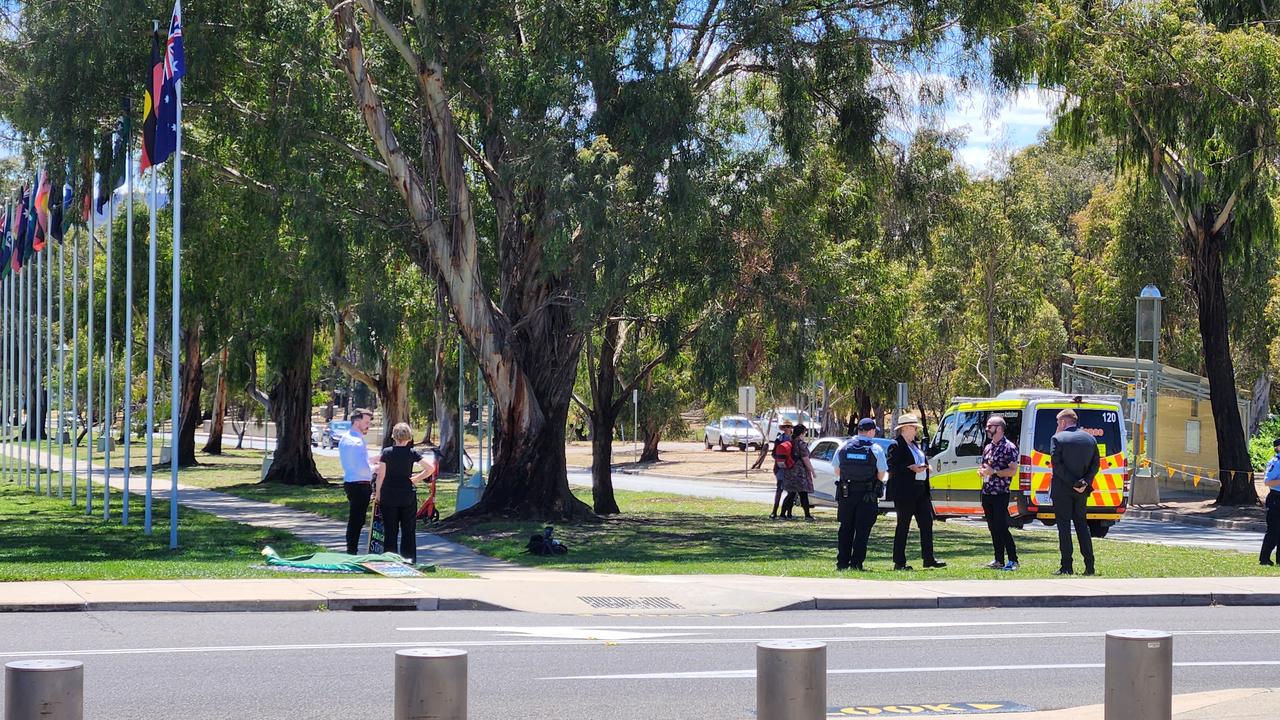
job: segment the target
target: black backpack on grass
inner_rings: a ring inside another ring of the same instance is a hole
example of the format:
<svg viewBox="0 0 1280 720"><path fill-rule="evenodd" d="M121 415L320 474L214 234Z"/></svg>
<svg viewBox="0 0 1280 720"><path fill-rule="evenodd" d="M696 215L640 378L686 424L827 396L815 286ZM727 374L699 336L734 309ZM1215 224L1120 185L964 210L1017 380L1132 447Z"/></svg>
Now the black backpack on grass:
<svg viewBox="0 0 1280 720"><path fill-rule="evenodd" d="M568 553L567 545L552 537L553 527L547 526L543 533L532 535L525 548L528 553L541 556L564 555Z"/></svg>

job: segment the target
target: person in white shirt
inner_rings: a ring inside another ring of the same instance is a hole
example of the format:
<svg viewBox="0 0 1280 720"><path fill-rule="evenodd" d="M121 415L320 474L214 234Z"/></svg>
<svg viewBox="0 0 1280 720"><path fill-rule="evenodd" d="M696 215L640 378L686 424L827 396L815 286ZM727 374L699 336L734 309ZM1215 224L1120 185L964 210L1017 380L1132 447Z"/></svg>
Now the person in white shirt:
<svg viewBox="0 0 1280 720"><path fill-rule="evenodd" d="M343 470L344 490L349 502L349 513L346 536L347 553L353 555L358 554L359 539L366 519L373 490L372 485L373 471L364 437L372 422L372 414L366 409L358 409L353 413L351 430L340 441L338 451Z"/></svg>
<svg viewBox="0 0 1280 720"><path fill-rule="evenodd" d="M1280 561L1280 555L1274 563L1271 558L1280 543L1280 438L1276 438L1273 442L1273 449L1276 453L1265 468L1264 484L1269 488L1265 501L1267 530L1264 536L1260 558L1260 563L1265 566L1271 566Z"/></svg>

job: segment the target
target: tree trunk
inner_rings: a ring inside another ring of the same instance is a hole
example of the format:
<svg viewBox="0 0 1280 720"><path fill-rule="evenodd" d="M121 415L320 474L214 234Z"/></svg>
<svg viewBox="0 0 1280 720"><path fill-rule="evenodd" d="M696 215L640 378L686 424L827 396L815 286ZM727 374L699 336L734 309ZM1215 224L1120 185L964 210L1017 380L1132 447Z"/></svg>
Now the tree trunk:
<svg viewBox="0 0 1280 720"><path fill-rule="evenodd" d="M201 326L198 318L189 326L182 329L183 351L181 374L182 379L179 414L179 427L177 445L177 456L179 467L189 467L197 464L195 453L195 434L202 421L200 398L203 381L203 368L201 354Z"/></svg>
<svg viewBox="0 0 1280 720"><path fill-rule="evenodd" d="M661 432L659 428L655 427L645 426L643 434L643 447L639 459L639 463L654 463L659 461L659 444L661 437Z"/></svg>
<svg viewBox="0 0 1280 720"><path fill-rule="evenodd" d="M596 514L620 514L612 484L612 454L613 434L617 418L614 401L617 381L617 358L621 328L620 321L612 320L606 322L602 339L598 362L592 380L592 406L588 414L592 438L592 489L593 509Z"/></svg>
<svg viewBox="0 0 1280 720"><path fill-rule="evenodd" d="M1258 500L1252 474L1252 465L1238 405L1234 367L1229 345L1228 319L1223 280L1222 255L1223 231L1213 235L1207 227L1199 230L1201 238L1187 238L1185 246L1195 254L1191 259L1193 283L1198 303L1199 319L1206 374L1210 388L1210 401L1216 433L1221 484L1217 502L1222 505L1256 505Z"/></svg>
<svg viewBox="0 0 1280 720"><path fill-rule="evenodd" d="M310 442L312 383L311 375L314 329L309 324L291 344L296 350L291 354L283 367L279 368L280 377L269 394L270 415L277 428L277 443L270 470L262 482L295 485L325 484L325 480L316 469Z"/></svg>
<svg viewBox="0 0 1280 720"><path fill-rule="evenodd" d="M444 339L447 323L448 310L443 289L438 286L436 295L437 313L435 349L434 347L433 406L434 417L439 426L440 473L459 473L457 438L457 415L451 410L447 397L445 375L446 348Z"/></svg>
<svg viewBox="0 0 1280 720"><path fill-rule="evenodd" d="M222 446L225 418L227 411L227 389L226 370L229 352L227 348L223 348L220 356L217 381L211 416L211 426L208 440L202 450L205 454L216 455L222 454Z"/></svg>
<svg viewBox="0 0 1280 720"><path fill-rule="evenodd" d="M384 428L382 447L388 447L394 444L392 438L392 431L396 423L409 423L409 403L407 377L407 371L392 365L384 356L377 389L383 412Z"/></svg>
<svg viewBox="0 0 1280 720"><path fill-rule="evenodd" d="M246 406L241 404L238 412L239 424L238 428L234 419L232 423L233 430L237 436L237 440L236 449L239 450L243 449L243 441L247 428L248 415Z"/></svg>

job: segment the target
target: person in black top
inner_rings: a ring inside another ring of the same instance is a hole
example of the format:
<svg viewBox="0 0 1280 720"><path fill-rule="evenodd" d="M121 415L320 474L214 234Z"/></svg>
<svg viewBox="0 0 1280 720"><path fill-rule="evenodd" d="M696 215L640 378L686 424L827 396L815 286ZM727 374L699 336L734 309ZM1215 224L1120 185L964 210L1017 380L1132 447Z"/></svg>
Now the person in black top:
<svg viewBox="0 0 1280 720"><path fill-rule="evenodd" d="M394 445L383 449L374 477L373 503L380 510L384 525L386 550L396 552L411 563L416 563L416 522L417 500L414 486L431 475L433 469L428 467L415 474L413 469L424 460L422 454L410 447L412 436L411 428L406 423L398 423L392 430Z"/></svg>

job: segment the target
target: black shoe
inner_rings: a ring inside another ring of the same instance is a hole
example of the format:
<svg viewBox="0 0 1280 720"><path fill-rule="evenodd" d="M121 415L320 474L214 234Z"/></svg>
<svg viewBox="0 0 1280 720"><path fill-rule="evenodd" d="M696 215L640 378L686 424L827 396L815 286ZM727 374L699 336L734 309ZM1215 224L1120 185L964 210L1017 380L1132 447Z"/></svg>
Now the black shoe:
<svg viewBox="0 0 1280 720"><path fill-rule="evenodd" d="M947 565L947 563L940 561L927 562L922 565L926 568L945 568Z"/></svg>
<svg viewBox="0 0 1280 720"><path fill-rule="evenodd" d="M1061 568L1051 573L1055 576L1067 576L1074 575L1073 569Z"/></svg>
<svg viewBox="0 0 1280 720"><path fill-rule="evenodd" d="M894 568L895 571L912 571L915 569L911 566L907 565L895 565Z"/></svg>
<svg viewBox="0 0 1280 720"><path fill-rule="evenodd" d="M858 572L866 572L866 569L861 565L854 565L850 568Z"/></svg>
<svg viewBox="0 0 1280 720"><path fill-rule="evenodd" d="M807 515L803 518L808 522L813 522L817 519L813 516L811 515Z"/></svg>
<svg viewBox="0 0 1280 720"><path fill-rule="evenodd" d="M1086 568L1083 574L1085 576L1094 576L1097 574L1095 568Z"/></svg>
<svg viewBox="0 0 1280 720"><path fill-rule="evenodd" d="M1274 566L1274 563L1268 559L1263 559L1261 560L1260 561L1260 565L1265 566Z"/></svg>

